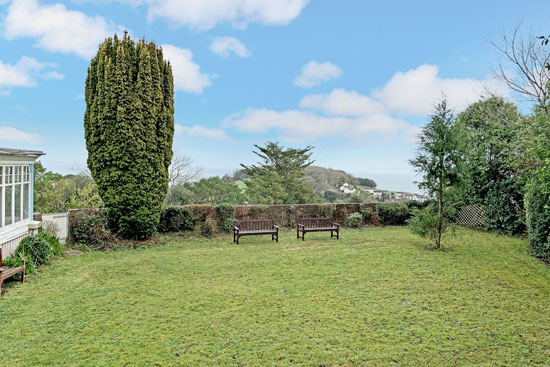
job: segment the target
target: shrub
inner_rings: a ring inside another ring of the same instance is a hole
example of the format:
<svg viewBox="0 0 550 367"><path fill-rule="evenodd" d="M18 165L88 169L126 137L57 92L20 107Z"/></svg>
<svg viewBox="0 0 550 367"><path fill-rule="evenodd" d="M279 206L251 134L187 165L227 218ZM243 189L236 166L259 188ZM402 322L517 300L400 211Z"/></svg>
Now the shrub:
<svg viewBox="0 0 550 367"><path fill-rule="evenodd" d="M381 225L380 218L379 218L376 206L371 205L367 205L362 211L363 219L366 224L371 225L377 226Z"/></svg>
<svg viewBox="0 0 550 367"><path fill-rule="evenodd" d="M429 206L423 209L415 209L412 217L408 221L409 229L415 234L421 237L429 239L435 242L438 236L439 217L437 214L437 209L431 203ZM449 223L444 216L441 219L441 235L447 232L449 228Z"/></svg>
<svg viewBox="0 0 550 367"><path fill-rule="evenodd" d="M31 255L21 252L17 252L13 255L3 260L3 265L9 267L18 267L22 265L22 261L25 260L25 273L32 273L37 269L32 259ZM20 279L20 274L18 274L12 278L16 280Z"/></svg>
<svg viewBox="0 0 550 367"><path fill-rule="evenodd" d="M316 210L315 211L315 215L316 217L325 218L329 218L333 217L334 208L333 204L322 203L315 206Z"/></svg>
<svg viewBox="0 0 550 367"><path fill-rule="evenodd" d="M54 222L42 222L42 232L44 232L52 236L56 236L56 233L57 235L59 229L56 223Z"/></svg>
<svg viewBox="0 0 550 367"><path fill-rule="evenodd" d="M550 260L550 163L546 167L540 168L530 180L527 186L526 202L527 210L527 222L530 251L532 255L542 259Z"/></svg>
<svg viewBox="0 0 550 367"><path fill-rule="evenodd" d="M214 233L215 224L213 220L209 219L208 219L200 225L200 232L202 236L207 237L212 237L212 236Z"/></svg>
<svg viewBox="0 0 550 367"><path fill-rule="evenodd" d="M407 205L403 203L380 203L377 208L378 216L383 225L404 225L409 218L410 214L409 209Z"/></svg>
<svg viewBox="0 0 550 367"><path fill-rule="evenodd" d="M218 210L220 219L220 230L224 233L228 233L232 231L234 224L236 211L235 206L228 204L222 204L218 206Z"/></svg>
<svg viewBox="0 0 550 367"><path fill-rule="evenodd" d="M522 235L525 231L525 220L523 211L524 205L524 201L523 194L519 180L516 178L509 178L498 182L492 182L483 199L483 208L487 218L486 223L486 228L490 231L503 234L514 235Z"/></svg>
<svg viewBox="0 0 550 367"><path fill-rule="evenodd" d="M431 200L427 200L423 202L422 202L415 200L408 200L403 203L408 207L410 216L412 216L413 213L415 209L423 209L427 207L432 202Z"/></svg>
<svg viewBox="0 0 550 367"><path fill-rule="evenodd" d="M193 230L195 224L190 212L186 207L175 206L173 207L169 207L162 210L159 224L158 231L163 233L170 232L174 232L189 231Z"/></svg>
<svg viewBox="0 0 550 367"><path fill-rule="evenodd" d="M363 218L361 214L356 212L349 215L347 219L347 223L348 227L355 228L359 228L362 223Z"/></svg>
<svg viewBox="0 0 550 367"><path fill-rule="evenodd" d="M28 236L23 239L19 245L15 253L16 257L18 257L22 260L31 261L33 265L37 266L48 263L50 258L52 254L52 250L49 243L45 239L38 236Z"/></svg>
<svg viewBox="0 0 550 367"><path fill-rule="evenodd" d="M37 237L43 238L50 246L53 255L59 256L63 254L64 247L56 236L44 231L38 234Z"/></svg>
<svg viewBox="0 0 550 367"><path fill-rule="evenodd" d="M93 249L104 249L109 241L110 237L109 233L106 228L106 217L104 211L92 210L85 210L77 213L74 217L72 221L70 230L75 242L79 244L84 245Z"/></svg>

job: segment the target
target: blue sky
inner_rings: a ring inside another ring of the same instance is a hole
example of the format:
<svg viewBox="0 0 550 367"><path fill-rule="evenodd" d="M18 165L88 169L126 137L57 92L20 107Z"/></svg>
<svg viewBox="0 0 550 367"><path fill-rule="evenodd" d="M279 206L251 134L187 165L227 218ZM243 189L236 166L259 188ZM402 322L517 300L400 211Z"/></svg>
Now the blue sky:
<svg viewBox="0 0 550 367"><path fill-rule="evenodd" d="M458 113L487 89L510 98L515 97L492 77L492 70L498 63L495 51L488 42L523 19L523 29L539 34L550 32L547 16L550 12L550 3L545 1L457 1L259 0L255 1L235 0L84 0L62 1L26 0L0 1L0 146L44 150L47 154L42 160L48 169L68 173L85 164L87 154L83 135L84 93L86 70L98 46L106 36L128 29L133 37L143 37L162 45L174 68L176 90L175 105L176 132L173 150L189 156L204 169L204 176L228 174L244 163L255 161L251 148L268 140L278 140L287 146L315 145L314 156L317 165L345 170L356 175L375 179L381 188L415 191L414 172L407 162L415 152L415 136L426 121L433 105L444 92L448 97L451 105Z"/></svg>

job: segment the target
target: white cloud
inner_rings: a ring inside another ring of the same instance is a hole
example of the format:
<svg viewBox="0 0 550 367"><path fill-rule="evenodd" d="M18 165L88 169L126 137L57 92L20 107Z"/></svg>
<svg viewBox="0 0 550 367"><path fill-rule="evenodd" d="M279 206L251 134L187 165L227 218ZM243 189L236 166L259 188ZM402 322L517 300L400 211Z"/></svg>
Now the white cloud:
<svg viewBox="0 0 550 367"><path fill-rule="evenodd" d="M443 94L447 97L450 107L458 111L465 109L468 105L478 100L488 89L500 95L508 96L509 92L504 86L493 78L487 78L483 80L464 78L452 78L446 79L438 76L439 68L435 65L429 65L425 64L409 71L396 73L383 88L373 92L373 96L385 104L389 110L404 115L411 115L424 116L431 113L435 104L441 99Z"/></svg>
<svg viewBox="0 0 550 367"><path fill-rule="evenodd" d="M148 18L152 20L159 18L165 19L177 26L186 26L201 32L214 28L218 24L229 22L233 27L242 29L254 22L269 25L282 25L287 24L298 16L309 0L211 0L207 1L197 0L118 0L133 5L148 5Z"/></svg>
<svg viewBox="0 0 550 367"><path fill-rule="evenodd" d="M344 89L334 89L330 94L316 94L305 96L299 104L300 108L309 108L320 111L328 115L352 116L369 115L381 113L384 111L384 105L379 102L374 100L368 96L362 95L355 91L348 91Z"/></svg>
<svg viewBox="0 0 550 367"><path fill-rule="evenodd" d="M281 139L289 141L303 141L321 138L332 138L343 137L353 140L361 139L367 135L385 138L392 138L406 131L411 127L406 121L394 118L385 114L377 114L360 116L353 118L333 116L329 117L319 115L315 113L299 110L289 110L280 112L266 109L248 109L242 112L226 117L222 122L222 127L235 127L241 131L252 133L266 133L273 129L283 135Z"/></svg>
<svg viewBox="0 0 550 367"><path fill-rule="evenodd" d="M195 125L191 127L183 126L176 123L175 128L176 134L184 133L188 135L216 140L226 141L230 140L226 133L223 129L210 129L199 125Z"/></svg>
<svg viewBox="0 0 550 367"><path fill-rule="evenodd" d="M7 10L3 23L3 35L9 40L21 38L36 38L36 47L52 52L71 53L86 59L91 58L97 51L98 47L105 39L121 29L107 22L103 17L97 16L92 17L81 12L69 10L61 3L42 5L36 0L13 0Z"/></svg>
<svg viewBox="0 0 550 367"><path fill-rule="evenodd" d="M182 90L191 93L201 94L204 88L211 85L211 81L209 76L200 72L200 66L193 61L193 55L191 51L187 49L184 49L171 45L164 44L162 47L165 59L169 60L172 66L174 81L174 86L176 90Z"/></svg>
<svg viewBox="0 0 550 367"><path fill-rule="evenodd" d="M305 96L299 103L300 108L280 111L258 108L245 110L227 117L222 121L221 126L235 128L240 131L255 134L265 134L273 131L279 134L281 139L292 141L303 141L324 138L344 138L357 142L361 140L391 140L399 137L404 142L410 143L415 141L420 130L419 126L410 124L402 117L411 115L426 116L432 112L433 107L442 96L442 91L446 94L450 105L459 113L471 103L476 101L489 89L506 97L509 91L490 78L484 80L468 79L445 79L438 77L438 67L429 65L423 65L404 73L396 73L384 87L375 91L369 95L363 95L355 91L336 89L327 94L313 94Z"/></svg>
<svg viewBox="0 0 550 367"><path fill-rule="evenodd" d="M238 56L243 57L247 57L251 54L249 52L242 42L235 38L231 37L218 37L213 40L210 46L210 48L213 52L226 58L230 56L231 52L233 52Z"/></svg>
<svg viewBox="0 0 550 367"><path fill-rule="evenodd" d="M39 135L24 132L12 127L6 126L0 126L0 141L14 142L27 143L35 143L41 140Z"/></svg>
<svg viewBox="0 0 550 367"><path fill-rule="evenodd" d="M48 79L61 79L65 76L55 71L51 71L41 72L45 69L50 68L55 65L38 62L34 58L23 56L15 65L7 64L0 61L0 88L4 89L14 87L35 87L37 78Z"/></svg>
<svg viewBox="0 0 550 367"><path fill-rule="evenodd" d="M42 80L43 79L48 80L60 80L64 79L64 75L56 71L51 71L41 75Z"/></svg>
<svg viewBox="0 0 550 367"><path fill-rule="evenodd" d="M337 78L342 74L342 71L335 65L329 62L320 63L316 61L311 61L303 67L300 75L295 79L294 83L298 86L305 88L309 88L320 85L322 83L332 79Z"/></svg>

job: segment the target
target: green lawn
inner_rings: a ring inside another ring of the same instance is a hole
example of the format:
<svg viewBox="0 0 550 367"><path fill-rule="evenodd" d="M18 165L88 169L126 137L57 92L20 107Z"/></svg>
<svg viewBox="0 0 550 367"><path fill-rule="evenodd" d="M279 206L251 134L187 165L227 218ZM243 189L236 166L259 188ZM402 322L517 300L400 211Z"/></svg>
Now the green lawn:
<svg viewBox="0 0 550 367"><path fill-rule="evenodd" d="M230 236L213 240L166 238L155 248L87 254L59 259L29 278L26 284L9 289L0 303L0 366L437 366L550 366L550 269L527 254L526 241L459 229L456 237L448 240L446 251L431 251L405 228L369 228L362 230L343 230L341 241L331 240L329 234L308 234L305 242L297 241L293 232L284 232L278 245L266 237L244 237L240 246L232 246Z"/></svg>

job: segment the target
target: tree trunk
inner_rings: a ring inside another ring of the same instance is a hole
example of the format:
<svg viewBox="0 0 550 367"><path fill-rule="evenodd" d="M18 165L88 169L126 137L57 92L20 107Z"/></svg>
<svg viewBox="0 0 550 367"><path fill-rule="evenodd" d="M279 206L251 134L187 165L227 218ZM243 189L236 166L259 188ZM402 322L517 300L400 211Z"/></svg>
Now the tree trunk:
<svg viewBox="0 0 550 367"><path fill-rule="evenodd" d="M442 199L443 191L443 184L441 176L440 179L439 185L438 200L438 223L436 241L435 246L436 244L436 249L440 249L441 245L442 228L443 214L443 197Z"/></svg>

